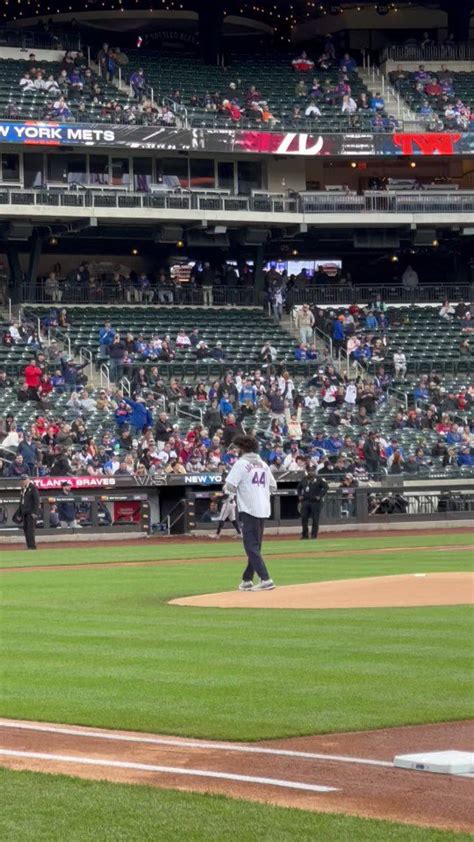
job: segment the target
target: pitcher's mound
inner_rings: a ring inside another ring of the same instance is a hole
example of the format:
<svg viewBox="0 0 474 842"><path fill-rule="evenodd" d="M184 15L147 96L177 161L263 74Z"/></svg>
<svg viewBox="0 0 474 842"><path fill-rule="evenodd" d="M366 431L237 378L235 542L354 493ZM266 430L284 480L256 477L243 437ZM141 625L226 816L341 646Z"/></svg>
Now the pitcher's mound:
<svg viewBox="0 0 474 842"><path fill-rule="evenodd" d="M399 575L330 581L278 587L274 590L262 592L240 592L236 590L220 593L207 594L172 600L170 604L185 606L232 608L324 609L353 608L398 607L469 604L473 603L474 587L474 575L466 572Z"/></svg>

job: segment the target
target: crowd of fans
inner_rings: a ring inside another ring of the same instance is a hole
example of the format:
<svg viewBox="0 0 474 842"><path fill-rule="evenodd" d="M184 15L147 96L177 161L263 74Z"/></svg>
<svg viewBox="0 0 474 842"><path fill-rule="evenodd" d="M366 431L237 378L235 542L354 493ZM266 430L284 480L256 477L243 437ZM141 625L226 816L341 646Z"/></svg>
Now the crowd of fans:
<svg viewBox="0 0 474 842"><path fill-rule="evenodd" d="M174 126L176 122L175 113L166 105L161 105L150 99L150 89L141 70L130 75L130 98L113 94L110 86L116 79L119 67L125 68L128 64L128 57L118 48L111 49L105 43L97 57L101 76L96 75L88 64L87 58L82 51L67 51L56 73L50 73L51 66L44 66L36 58L34 53L30 54L27 68L18 82L20 93L42 94L44 98L41 119L57 119L67 123L90 119L90 111L101 122ZM8 115L12 119L20 115L19 104L13 101L9 104Z"/></svg>
<svg viewBox="0 0 474 842"><path fill-rule="evenodd" d="M179 347L195 348L196 356L203 345L197 327L188 334L183 328L173 337L153 337L148 341L129 333L122 337L109 321L97 333L98 359L108 359L112 381L109 388L94 389L88 385L84 366L67 357L56 341L45 347L33 324L12 324L2 338L29 345L34 354L19 383L0 370L0 390L15 389L18 399L38 407L30 423L20 428L11 414L0 421L1 476L40 475L132 476L145 481L158 475L226 471L237 457L231 441L245 429L255 431L261 443L261 454L276 476L302 470L311 461L324 476L350 485L381 474L417 473L432 466L474 467L474 420L471 415L474 385L447 392L439 375L423 376L409 388L409 407L391 405L388 391L396 377L405 377L406 371L387 372L383 359L372 377L361 366L357 375L338 372L327 352L318 351L314 342L313 326L324 315L301 308L313 317L299 327L305 339L296 350L313 347L319 364L305 380L292 378L269 341L262 344L260 367L235 371L220 342L209 352L211 358L230 365L225 374L214 382L186 383L175 377L165 382L157 363L171 360ZM385 314L377 302L365 313L350 313L349 328L356 337L359 323ZM178 422L177 409L185 404L200 421L184 432ZM392 438L374 429L380 408L384 417L392 417ZM400 445L398 437L406 429L420 433L409 450ZM130 379L130 395L124 393L121 379L126 372ZM54 412L55 396L65 395L60 412ZM425 444L429 431L438 437L435 445ZM334 313L324 317L336 324L343 323ZM67 324L67 312L61 311L62 320Z"/></svg>
<svg viewBox="0 0 474 842"><path fill-rule="evenodd" d="M238 268L230 263L212 265L207 261L169 267L164 266L155 271L137 271L119 263L110 271L102 266L83 261L78 267L64 273L59 263L44 276L38 278L38 293L41 299L52 304L75 301L90 302L107 300L113 303L121 301L132 304L180 304L185 300L186 290L202 290L203 303L211 306L213 302L213 290L220 287L251 287L253 283L253 272L250 264L243 264Z"/></svg>
<svg viewBox="0 0 474 842"><path fill-rule="evenodd" d="M465 102L455 93L455 73L443 63L438 71L428 70L421 63L415 72L406 71L400 65L388 75L394 87L403 89L404 84L409 82L416 102L418 99L417 114L421 117L430 131L461 131L466 132L474 130L474 112L470 104Z"/></svg>

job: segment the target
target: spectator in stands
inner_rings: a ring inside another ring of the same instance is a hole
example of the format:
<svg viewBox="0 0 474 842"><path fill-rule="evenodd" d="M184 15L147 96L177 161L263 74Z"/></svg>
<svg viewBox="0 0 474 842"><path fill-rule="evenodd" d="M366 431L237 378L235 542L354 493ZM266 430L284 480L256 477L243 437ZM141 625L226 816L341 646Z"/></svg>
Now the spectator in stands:
<svg viewBox="0 0 474 842"><path fill-rule="evenodd" d="M308 95L308 89L305 81L302 79L295 85L295 97L300 98L306 98Z"/></svg>
<svg viewBox="0 0 474 842"><path fill-rule="evenodd" d="M394 352L393 358L395 377L404 380L406 376L407 370L407 361L405 353L400 349Z"/></svg>
<svg viewBox="0 0 474 842"><path fill-rule="evenodd" d="M370 106L376 113L380 113L384 111L385 107L385 102L384 98L378 90L372 97L370 101Z"/></svg>
<svg viewBox="0 0 474 842"><path fill-rule="evenodd" d="M46 297L57 303L62 300L62 291L60 288L59 281L57 277L55 272L50 272L47 277L45 283L44 289Z"/></svg>
<svg viewBox="0 0 474 842"><path fill-rule="evenodd" d="M321 117L322 115L320 110L318 107L314 98L311 98L305 109L305 116L313 119L316 117Z"/></svg>
<svg viewBox="0 0 474 842"><path fill-rule="evenodd" d="M372 107L370 102L368 101L368 97L366 92L361 92L358 97L357 102L357 107L359 111L367 111Z"/></svg>
<svg viewBox="0 0 474 842"><path fill-rule="evenodd" d="M114 339L116 335L116 330L112 326L110 321L106 320L104 323L104 326L99 329L99 350L102 356L108 356L108 350Z"/></svg>
<svg viewBox="0 0 474 842"><path fill-rule="evenodd" d="M344 316L339 316L333 320L332 324L331 335L333 342L334 349L336 354L337 355L344 346L345 341Z"/></svg>
<svg viewBox="0 0 474 842"><path fill-rule="evenodd" d="M309 305L303 304L301 308L297 312L295 319L295 324L300 336L301 342L305 344L312 343L315 321L314 316L309 308Z"/></svg>
<svg viewBox="0 0 474 842"><path fill-rule="evenodd" d="M29 73L25 72L21 78L19 82L19 86L22 93L34 92L36 89L34 82Z"/></svg>
<svg viewBox="0 0 474 842"><path fill-rule="evenodd" d="M402 283L405 288L413 290L417 288L419 283L419 279L418 274L414 268L409 264L403 273L402 278Z"/></svg>
<svg viewBox="0 0 474 842"><path fill-rule="evenodd" d="M72 117L72 113L68 105L63 96L60 96L53 104L52 109L55 116L64 120L68 120Z"/></svg>
<svg viewBox="0 0 474 842"><path fill-rule="evenodd" d="M27 400L39 401L39 390L41 378L43 373L41 368L33 361L27 365L24 370L24 382Z"/></svg>
<svg viewBox="0 0 474 842"><path fill-rule="evenodd" d="M439 97L443 94L443 90L436 76L433 76L430 80L425 86L424 91L427 96L432 97Z"/></svg>
<svg viewBox="0 0 474 842"><path fill-rule="evenodd" d="M456 311L454 307L450 303L448 299L445 299L439 311L439 317L447 321L452 321Z"/></svg>
<svg viewBox="0 0 474 842"><path fill-rule="evenodd" d="M221 341L217 341L214 348L210 351L210 357L218 362L222 362L226 359L226 355L223 349Z"/></svg>
<svg viewBox="0 0 474 842"><path fill-rule="evenodd" d="M144 73L143 68L139 68L139 69L131 74L129 82L134 96L140 103L145 95L146 87L146 82Z"/></svg>
<svg viewBox="0 0 474 842"><path fill-rule="evenodd" d="M340 61L339 66L342 71L346 73L351 73L356 72L357 68L357 63L354 58L350 56L350 54L346 52L343 56Z"/></svg>
<svg viewBox="0 0 474 842"><path fill-rule="evenodd" d="M343 114L352 115L356 113L357 109L357 104L353 98L349 95L345 95L342 100L341 111Z"/></svg>
<svg viewBox="0 0 474 842"><path fill-rule="evenodd" d="M416 82L421 82L427 85L431 78L430 74L425 69L424 65L419 65L417 71L415 71L414 78Z"/></svg>
<svg viewBox="0 0 474 842"><path fill-rule="evenodd" d="M305 51L302 51L302 53L292 61L292 66L295 71L300 72L311 72L314 68L314 62L310 59Z"/></svg>
<svg viewBox="0 0 474 842"><path fill-rule="evenodd" d="M398 82L402 82L408 79L409 77L406 71L404 71L401 65L398 65L395 71L389 72L389 78L392 84L396 84Z"/></svg>
<svg viewBox="0 0 474 842"><path fill-rule="evenodd" d="M119 334L115 334L111 344L108 347L110 378L112 382L116 383L124 376L124 362L126 355L126 347Z"/></svg>

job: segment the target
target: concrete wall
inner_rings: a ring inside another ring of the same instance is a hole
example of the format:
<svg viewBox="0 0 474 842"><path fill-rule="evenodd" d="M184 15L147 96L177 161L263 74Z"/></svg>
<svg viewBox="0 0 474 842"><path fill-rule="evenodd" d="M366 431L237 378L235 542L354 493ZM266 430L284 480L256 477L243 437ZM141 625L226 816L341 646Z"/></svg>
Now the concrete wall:
<svg viewBox="0 0 474 842"><path fill-rule="evenodd" d="M296 158L268 158L267 167L267 189L272 192L280 192L288 190L303 191L306 187L306 183L305 160ZM285 183L282 185L283 178Z"/></svg>

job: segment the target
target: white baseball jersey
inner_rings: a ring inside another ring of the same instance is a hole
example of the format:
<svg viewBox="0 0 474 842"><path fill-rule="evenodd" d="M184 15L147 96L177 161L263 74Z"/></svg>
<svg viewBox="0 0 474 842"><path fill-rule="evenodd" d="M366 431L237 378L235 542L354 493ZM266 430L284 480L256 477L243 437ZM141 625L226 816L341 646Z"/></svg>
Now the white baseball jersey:
<svg viewBox="0 0 474 842"><path fill-rule="evenodd" d="M233 466L227 478L224 491L237 493L237 500L238 510L259 518L268 518L271 512L270 495L276 491L277 485L268 465L260 459L258 455L253 453L242 456Z"/></svg>

